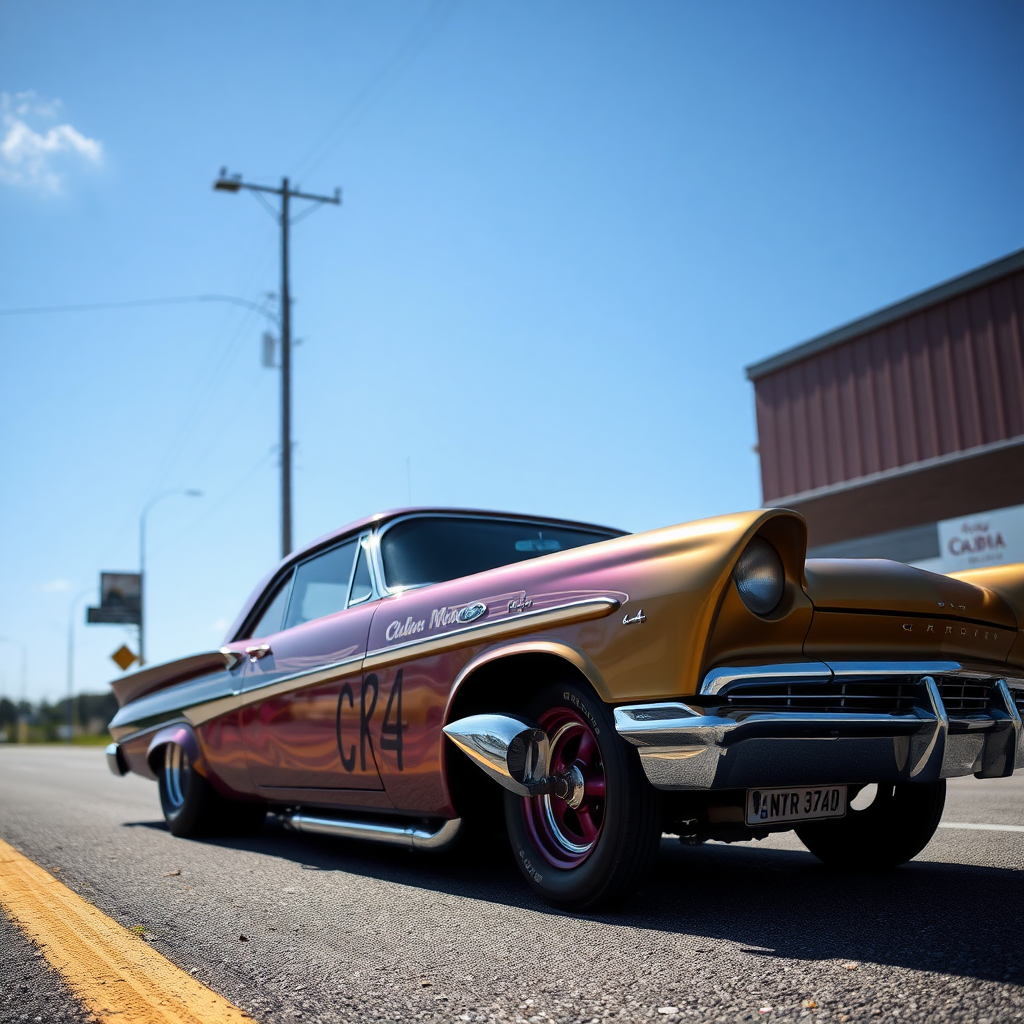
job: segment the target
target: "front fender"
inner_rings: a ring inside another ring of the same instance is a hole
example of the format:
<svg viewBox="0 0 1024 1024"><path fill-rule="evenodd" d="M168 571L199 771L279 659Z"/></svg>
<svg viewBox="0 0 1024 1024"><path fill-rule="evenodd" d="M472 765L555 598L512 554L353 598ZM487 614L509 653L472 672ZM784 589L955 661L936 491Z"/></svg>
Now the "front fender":
<svg viewBox="0 0 1024 1024"><path fill-rule="evenodd" d="M597 667L586 653L578 648L558 640L538 639L513 641L484 650L464 666L453 682L443 717L443 724L450 723L452 709L462 687L484 666L523 655L540 654L552 656L560 659L578 671L605 702L612 701L608 688ZM502 703L499 695L496 699L496 707Z"/></svg>

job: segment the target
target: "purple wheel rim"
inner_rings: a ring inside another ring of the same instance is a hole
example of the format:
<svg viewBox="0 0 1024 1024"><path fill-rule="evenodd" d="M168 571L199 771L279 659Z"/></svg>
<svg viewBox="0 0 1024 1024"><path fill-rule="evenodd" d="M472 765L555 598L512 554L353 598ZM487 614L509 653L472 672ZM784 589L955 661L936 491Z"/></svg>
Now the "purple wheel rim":
<svg viewBox="0 0 1024 1024"><path fill-rule="evenodd" d="M575 766L584 780L583 800L575 810L566 802L550 795L522 799L523 818L530 839L550 866L564 870L577 867L588 858L596 847L603 829L606 801L606 777L599 744L588 722L574 711L566 708L553 708L541 715L538 722L552 740L550 765L552 774L561 774Z"/></svg>

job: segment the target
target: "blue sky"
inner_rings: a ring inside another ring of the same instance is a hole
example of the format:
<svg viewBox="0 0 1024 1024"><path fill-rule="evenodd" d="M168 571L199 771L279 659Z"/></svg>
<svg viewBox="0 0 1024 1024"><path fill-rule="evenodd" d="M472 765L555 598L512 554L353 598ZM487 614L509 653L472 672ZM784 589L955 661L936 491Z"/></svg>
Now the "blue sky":
<svg viewBox="0 0 1024 1024"><path fill-rule="evenodd" d="M295 541L301 544L367 512L413 502L490 507L564 515L640 530L760 504L752 394L743 366L1024 245L1024 7L1019 3L491 2L79 4L10 0L0 6L0 309L218 293L259 302L278 287L278 228L251 197L211 191L220 165L271 185L287 173L311 192L343 187L344 206L322 208L294 230ZM169 497L149 515L150 662L216 646L250 588L278 559L278 374L260 366L261 317L234 306L211 303L0 318L0 634L27 645L30 699L64 694L69 607L102 571L137 568L139 509L164 489L200 488L203 498ZM85 625L77 604L75 688L96 692L118 673L108 656L130 633ZM0 644L0 693L19 693L19 650Z"/></svg>

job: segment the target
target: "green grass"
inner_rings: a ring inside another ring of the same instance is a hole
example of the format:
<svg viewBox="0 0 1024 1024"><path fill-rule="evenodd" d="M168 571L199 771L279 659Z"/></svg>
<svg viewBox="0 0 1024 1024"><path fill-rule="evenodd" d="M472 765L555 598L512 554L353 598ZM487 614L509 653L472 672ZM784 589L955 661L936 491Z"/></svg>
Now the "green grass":
<svg viewBox="0 0 1024 1024"><path fill-rule="evenodd" d="M72 740L72 745L93 746L105 746L111 742L111 737L106 733L96 735L84 735L75 736Z"/></svg>
<svg viewBox="0 0 1024 1024"><path fill-rule="evenodd" d="M77 746L106 746L111 740L110 736L106 733L98 735L78 735L73 738L70 745ZM69 744L64 740L48 737L32 728L26 741L26 745L68 746ZM8 732L8 740L2 745L17 746L17 739Z"/></svg>

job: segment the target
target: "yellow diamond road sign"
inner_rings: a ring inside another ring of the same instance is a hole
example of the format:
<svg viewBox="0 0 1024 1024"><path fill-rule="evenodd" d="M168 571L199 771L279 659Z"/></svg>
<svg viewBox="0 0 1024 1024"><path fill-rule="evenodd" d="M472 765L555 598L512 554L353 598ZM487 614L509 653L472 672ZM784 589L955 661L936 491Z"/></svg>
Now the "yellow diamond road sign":
<svg viewBox="0 0 1024 1024"><path fill-rule="evenodd" d="M136 655L125 645L123 645L111 655L112 660L117 664L122 671L126 671L136 660Z"/></svg>

